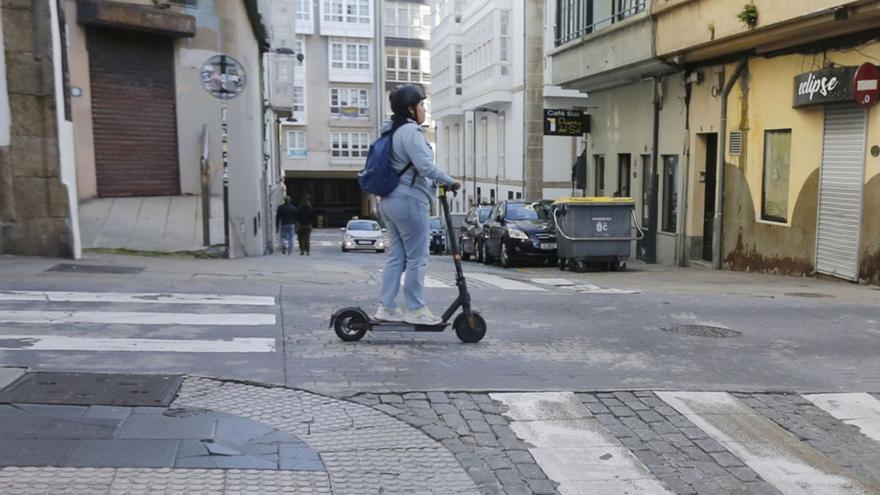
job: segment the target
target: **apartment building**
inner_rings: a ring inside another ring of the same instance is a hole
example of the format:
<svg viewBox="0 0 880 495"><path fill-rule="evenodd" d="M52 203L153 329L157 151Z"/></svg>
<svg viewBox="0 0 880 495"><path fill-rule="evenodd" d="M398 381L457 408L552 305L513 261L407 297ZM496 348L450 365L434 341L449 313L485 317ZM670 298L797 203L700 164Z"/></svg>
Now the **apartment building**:
<svg viewBox="0 0 880 495"><path fill-rule="evenodd" d="M880 116L876 110L878 45L875 32L880 25L880 1L806 0L802 2L755 1L745 4L719 0L548 0L547 8L553 10L554 42L546 51L551 63L550 81L588 94L593 116L587 189L598 195L613 187L631 190L649 235L639 245L639 255L650 261L671 264L709 263L716 268L804 275L819 273L853 281L880 283L880 236L877 201L880 184L880 143L874 143Z"/></svg>
<svg viewBox="0 0 880 495"><path fill-rule="evenodd" d="M295 69L294 104L291 118L281 124L282 167L288 192L296 201L308 194L314 205L320 226L339 226L353 216L376 216L375 200L362 194L355 176L363 166L370 144L377 136L377 131L389 112L387 100L390 89L401 83L420 83L429 93L431 74L428 46L431 7L421 2L397 0L297 0L295 52L304 56Z"/></svg>
<svg viewBox="0 0 880 495"><path fill-rule="evenodd" d="M453 202L453 211L464 212L473 203L488 203L503 199L516 199L525 196L526 178L526 149L529 141L526 131L526 109L529 102L526 90L526 65L524 39L527 27L526 2L521 0L493 0L474 2L451 0L434 0L435 23L432 33L432 62L434 70L432 111L436 124L436 152L438 164L465 183L464 191ZM538 185L546 199L572 195L572 166L583 146L583 138L545 136L540 138L543 146L543 173ZM545 84L541 101L544 108L581 108L587 103L584 95Z"/></svg>

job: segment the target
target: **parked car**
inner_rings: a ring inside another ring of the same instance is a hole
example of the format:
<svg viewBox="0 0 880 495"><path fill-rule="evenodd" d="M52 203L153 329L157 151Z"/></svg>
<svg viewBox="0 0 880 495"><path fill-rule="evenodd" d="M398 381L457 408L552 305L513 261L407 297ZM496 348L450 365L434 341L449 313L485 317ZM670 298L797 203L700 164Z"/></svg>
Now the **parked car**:
<svg viewBox="0 0 880 495"><path fill-rule="evenodd" d="M366 220L356 219L348 221L346 227L340 229L343 234L341 246L342 252L347 252L351 250L370 250L378 252L384 252L386 247L386 243L384 234L387 230L382 228L378 222L371 220Z"/></svg>
<svg viewBox="0 0 880 495"><path fill-rule="evenodd" d="M440 217L429 217L429 250L431 254L443 254L446 250L446 238L445 229L441 221Z"/></svg>
<svg viewBox="0 0 880 495"><path fill-rule="evenodd" d="M482 247L480 243L483 233L483 227L492 209L492 205L471 206L462 224L459 228L459 247L461 254L463 260L468 260L473 256L478 261L482 261Z"/></svg>
<svg viewBox="0 0 880 495"><path fill-rule="evenodd" d="M497 259L504 268L512 266L515 261L530 259L555 264L557 253L556 234L551 217L552 211L552 201L529 202L522 200L506 200L495 204L483 228L482 249L484 263L489 264Z"/></svg>

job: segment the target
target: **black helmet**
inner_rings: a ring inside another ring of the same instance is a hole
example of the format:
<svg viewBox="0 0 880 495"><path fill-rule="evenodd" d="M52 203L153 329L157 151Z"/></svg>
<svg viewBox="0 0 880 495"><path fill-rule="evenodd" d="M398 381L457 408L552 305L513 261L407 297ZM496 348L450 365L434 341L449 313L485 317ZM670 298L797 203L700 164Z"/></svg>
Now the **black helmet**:
<svg viewBox="0 0 880 495"><path fill-rule="evenodd" d="M389 96L392 111L395 116L408 118L412 117L410 108L416 105L427 98L421 87L413 84L407 84L396 88L391 92Z"/></svg>

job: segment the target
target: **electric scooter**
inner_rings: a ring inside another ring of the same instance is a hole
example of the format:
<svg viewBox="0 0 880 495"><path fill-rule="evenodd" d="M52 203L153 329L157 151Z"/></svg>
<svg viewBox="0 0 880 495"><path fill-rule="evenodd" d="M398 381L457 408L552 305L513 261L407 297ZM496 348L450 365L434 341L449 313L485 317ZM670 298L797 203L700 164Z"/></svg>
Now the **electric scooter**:
<svg viewBox="0 0 880 495"><path fill-rule="evenodd" d="M458 291L458 296L443 314L441 323L434 325L418 325L402 322L375 321L369 314L359 307L351 307L340 309L331 317L330 325L341 340L347 342L355 342L363 338L367 331L408 332L443 332L449 325L449 321L459 308L463 309L454 320L452 326L460 340L465 343L475 343L480 341L486 333L486 322L479 312L472 310L470 296L462 269L460 247L454 234L447 198L447 188L441 185L439 196L440 206L446 221L447 234L451 244Z"/></svg>

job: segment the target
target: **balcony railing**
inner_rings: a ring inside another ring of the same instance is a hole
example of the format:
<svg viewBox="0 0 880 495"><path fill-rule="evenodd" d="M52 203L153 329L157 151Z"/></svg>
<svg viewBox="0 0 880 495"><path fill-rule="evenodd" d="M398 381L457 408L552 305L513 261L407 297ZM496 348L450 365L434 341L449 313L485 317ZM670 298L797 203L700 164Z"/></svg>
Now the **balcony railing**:
<svg viewBox="0 0 880 495"><path fill-rule="evenodd" d="M598 20L594 20L594 14L599 7L607 6L608 0L556 0L556 7L555 46L561 45L622 21L646 10L648 0L611 0L611 15Z"/></svg>

